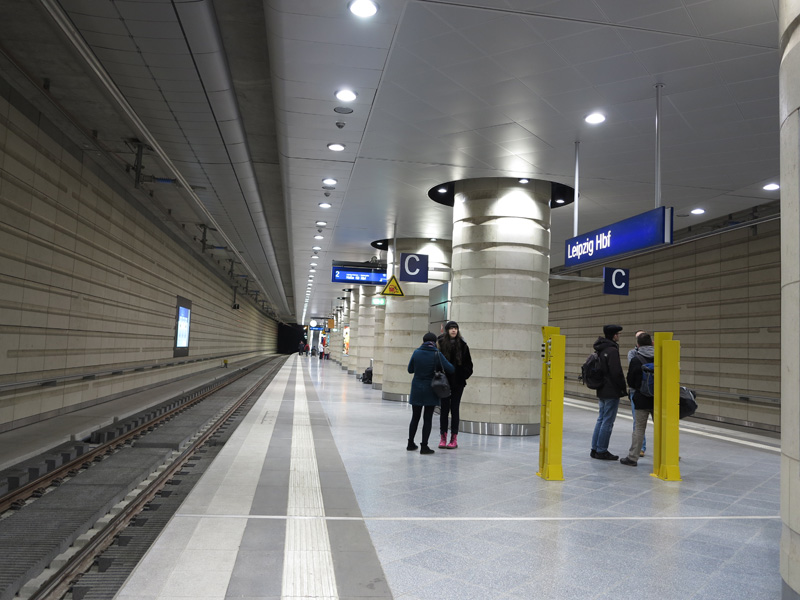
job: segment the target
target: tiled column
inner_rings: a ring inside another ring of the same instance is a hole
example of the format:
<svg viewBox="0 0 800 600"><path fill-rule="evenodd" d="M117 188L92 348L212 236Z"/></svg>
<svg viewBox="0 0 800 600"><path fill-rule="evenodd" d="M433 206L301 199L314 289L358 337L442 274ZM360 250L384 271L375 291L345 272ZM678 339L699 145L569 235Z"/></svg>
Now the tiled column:
<svg viewBox="0 0 800 600"><path fill-rule="evenodd" d="M800 109L800 31L796 27L796 22L800 17L800 4L791 0L780 0L779 23L783 52L780 63L779 78L780 117L781 255L781 312L784 317L781 322L781 452L781 516L783 523L780 554L780 571L783 582L782 600L797 600L800 596L800 482L800 398L797 391L800 386L800 354L797 350L797 341L800 337L800 320L790 317L797 315L800 304L800 203L800 177L798 173L800 128L798 113Z"/></svg>
<svg viewBox="0 0 800 600"><path fill-rule="evenodd" d="M350 330L349 355L347 365L347 370L348 374L353 374L357 373L357 365L359 353L359 287L354 287L348 294L349 298L350 316L349 325L350 323Z"/></svg>
<svg viewBox="0 0 800 600"><path fill-rule="evenodd" d="M373 379L372 388L378 390L382 389L383 382L384 360L384 332L386 311L384 305L375 306L375 337L373 371ZM380 294L381 288L376 289L376 295Z"/></svg>
<svg viewBox="0 0 800 600"><path fill-rule="evenodd" d="M330 349L330 361L340 362L341 358L341 336L339 311L334 314L334 323L330 335L329 343Z"/></svg>
<svg viewBox="0 0 800 600"><path fill-rule="evenodd" d="M410 390L411 376L406 370L413 350L420 346L424 334L428 331L429 319L429 289L449 280L450 250L450 242L446 240L434 242L424 239L398 239L394 254L398 260L401 253L425 254L429 256L429 282L423 283L399 282L404 293L403 297L387 296L384 336L384 353L382 398L386 400L407 401ZM397 269L394 274L399 276Z"/></svg>
<svg viewBox="0 0 800 600"><path fill-rule="evenodd" d="M374 358L375 338L375 310L372 304L372 299L375 294L380 292L382 288L377 288L374 286L359 286L359 353L357 361L356 370L357 375L363 374L367 367L371 366L370 362Z"/></svg>
<svg viewBox="0 0 800 600"><path fill-rule="evenodd" d="M475 372L465 389L461 406L461 431L502 435L536 435L539 431L541 397L541 327L547 325L548 315L551 182L534 180L522 185L512 178L482 178L456 182L454 189L453 273L451 318L459 323L460 331L469 344Z"/></svg>
<svg viewBox="0 0 800 600"><path fill-rule="evenodd" d="M348 328L350 323L350 314L349 297L346 293L343 302L342 316L341 320L340 331L342 338L340 347L341 349L341 357L340 364L342 369L346 371L349 360L349 355L344 353L344 334L345 328Z"/></svg>

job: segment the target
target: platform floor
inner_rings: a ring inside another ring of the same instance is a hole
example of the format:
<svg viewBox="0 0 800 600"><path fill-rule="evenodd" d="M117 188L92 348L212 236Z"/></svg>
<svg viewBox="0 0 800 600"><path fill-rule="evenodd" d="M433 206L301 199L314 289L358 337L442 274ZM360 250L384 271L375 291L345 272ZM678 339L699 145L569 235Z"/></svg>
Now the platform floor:
<svg viewBox="0 0 800 600"><path fill-rule="evenodd" d="M296 356L290 358L118 595L119 600L323 598L395 598L429 600L478 599L774 599L780 597L779 554L779 452L775 441L692 424L681 426L681 482L665 482L650 476L652 457L645 456L635 468L589 458L589 443L597 412L586 402L566 400L562 482L547 482L536 476L539 438L497 437L460 434L458 450L439 450L429 457L405 450L410 406L381 400L381 393L359 382L334 362ZM611 441L611 451L622 456L632 437L629 413L622 408Z"/></svg>

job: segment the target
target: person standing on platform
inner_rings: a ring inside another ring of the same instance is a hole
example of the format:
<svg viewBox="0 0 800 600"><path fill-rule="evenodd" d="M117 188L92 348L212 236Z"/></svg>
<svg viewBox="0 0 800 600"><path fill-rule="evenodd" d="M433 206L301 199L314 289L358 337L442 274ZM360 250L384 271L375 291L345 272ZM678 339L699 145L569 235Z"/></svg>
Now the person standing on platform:
<svg viewBox="0 0 800 600"><path fill-rule="evenodd" d="M635 407L635 420L636 426L632 435L632 441L628 456L620 459L621 463L628 466L637 466L639 457L645 454L640 449L645 436L648 415L652 416L654 409L654 398L642 392L641 387L643 377L642 366L647 363L652 363L654 359L654 348L651 336L647 332L642 332L637 337L637 348L629 366L626 379L632 394Z"/></svg>
<svg viewBox="0 0 800 600"><path fill-rule="evenodd" d="M629 350L627 356L629 367L639 347L638 339L640 335L647 332L643 330L638 330L635 335L636 345L633 349ZM636 426L636 410L633 397L635 391L633 388L629 388L629 397L631 406L633 421L633 429L635 432ZM646 451L646 438L643 438L639 456L644 458Z"/></svg>
<svg viewBox="0 0 800 600"><path fill-rule="evenodd" d="M307 357L309 355L310 347L310 346L307 342L304 346L304 352Z"/></svg>
<svg viewBox="0 0 800 600"><path fill-rule="evenodd" d="M300 341L298 347L298 351L300 356L303 356L305 352L305 343L302 341Z"/></svg>
<svg viewBox="0 0 800 600"><path fill-rule="evenodd" d="M413 374L409 403L412 407L412 417L410 423L407 450L412 451L418 448L414 441L421 415L423 419L422 437L420 454L433 454L435 450L429 449L428 442L432 427L432 418L435 408L441 402L431 386L434 372L441 361L441 368L448 374L452 374L455 370L452 364L437 350L435 334L429 332L424 335L422 345L413 352L408 367L408 372Z"/></svg>
<svg viewBox="0 0 800 600"><path fill-rule="evenodd" d="M623 329L620 325L604 325L603 330L603 336L598 338L593 346L598 355L603 366L604 382L602 386L596 390L599 406L599 413L592 437L590 457L601 460L618 460L619 456L613 454L608 451L608 447L619 404L619 399L627 395L627 390L625 376L622 370L618 346L619 334Z"/></svg>
<svg viewBox="0 0 800 600"><path fill-rule="evenodd" d="M455 368L454 373L447 375L451 391L451 397L441 399L440 422L440 439L439 448L457 449L457 436L459 429L459 410L461 398L467 381L473 372L473 365L468 345L460 334L459 325L454 321L450 321L445 324L444 334L440 335L437 341L438 348L444 356ZM447 442L448 416L450 416L450 428L451 434L450 443Z"/></svg>

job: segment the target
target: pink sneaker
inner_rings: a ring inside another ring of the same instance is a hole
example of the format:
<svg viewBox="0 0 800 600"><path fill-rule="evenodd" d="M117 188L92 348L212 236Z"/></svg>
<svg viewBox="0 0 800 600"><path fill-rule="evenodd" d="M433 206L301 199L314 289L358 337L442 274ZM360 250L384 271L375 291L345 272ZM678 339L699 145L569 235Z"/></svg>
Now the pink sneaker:
<svg viewBox="0 0 800 600"><path fill-rule="evenodd" d="M441 434L439 446L437 446L441 449L442 448L446 448L447 446L447 438L446 434Z"/></svg>
<svg viewBox="0 0 800 600"><path fill-rule="evenodd" d="M445 446L449 449L454 449L458 448L457 439L457 434L452 434L451 437L450 443ZM447 436L443 436L443 438L445 437Z"/></svg>

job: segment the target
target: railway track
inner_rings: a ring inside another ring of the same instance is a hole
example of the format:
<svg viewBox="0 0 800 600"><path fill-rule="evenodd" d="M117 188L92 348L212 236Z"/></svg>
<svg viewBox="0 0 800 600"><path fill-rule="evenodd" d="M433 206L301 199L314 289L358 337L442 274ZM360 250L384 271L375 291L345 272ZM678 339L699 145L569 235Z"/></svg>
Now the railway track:
<svg viewBox="0 0 800 600"><path fill-rule="evenodd" d="M115 562L113 580L121 584L146 548L140 543L127 546L132 536L125 533L127 526L164 521L167 511L159 509L159 519L149 519L152 509L169 504L177 507L210 460L285 361L285 357L275 357L211 389L194 391L189 395L150 410L150 419L139 415L94 434L92 439L111 438L85 450L78 456L0 497L0 549L5 557L0 563L0 600L19 598L42 600L71 597L75 600L113 597L107 583L81 583L86 572L103 573ZM113 544L120 560L98 558ZM131 527L139 533L153 527Z"/></svg>

